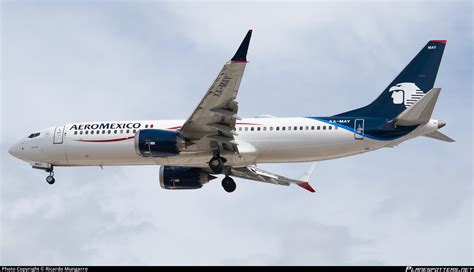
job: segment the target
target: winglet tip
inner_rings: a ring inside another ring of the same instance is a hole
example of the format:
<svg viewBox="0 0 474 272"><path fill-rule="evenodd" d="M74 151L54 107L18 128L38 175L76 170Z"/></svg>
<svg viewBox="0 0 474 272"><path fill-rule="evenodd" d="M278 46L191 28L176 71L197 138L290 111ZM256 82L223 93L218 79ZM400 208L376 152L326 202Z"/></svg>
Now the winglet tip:
<svg viewBox="0 0 474 272"><path fill-rule="evenodd" d="M297 183L297 185L304 189L309 191L310 192L314 193L315 191L313 187L308 183L310 182L299 182L301 183Z"/></svg>
<svg viewBox="0 0 474 272"><path fill-rule="evenodd" d="M248 49L250 43L251 35L253 30L251 29L249 29L245 37L239 47L237 51L231 60L233 62L242 62L246 63L248 62L246 58Z"/></svg>

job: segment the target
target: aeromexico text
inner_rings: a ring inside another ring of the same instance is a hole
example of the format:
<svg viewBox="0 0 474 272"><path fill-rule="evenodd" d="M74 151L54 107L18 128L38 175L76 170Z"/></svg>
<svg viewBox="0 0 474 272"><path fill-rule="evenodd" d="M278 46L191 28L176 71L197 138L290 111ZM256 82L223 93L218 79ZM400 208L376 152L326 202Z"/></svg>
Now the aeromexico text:
<svg viewBox="0 0 474 272"><path fill-rule="evenodd" d="M141 123L96 123L94 124L75 124L71 126L70 130L88 130L93 129L91 130L100 129L137 129L141 127Z"/></svg>

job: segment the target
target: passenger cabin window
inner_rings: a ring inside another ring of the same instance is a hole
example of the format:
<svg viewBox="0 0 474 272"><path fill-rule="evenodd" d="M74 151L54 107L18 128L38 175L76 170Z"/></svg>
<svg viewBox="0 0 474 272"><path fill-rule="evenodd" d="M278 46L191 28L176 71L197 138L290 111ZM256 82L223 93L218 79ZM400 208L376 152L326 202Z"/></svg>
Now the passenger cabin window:
<svg viewBox="0 0 474 272"><path fill-rule="evenodd" d="M297 126L293 126L295 127L292 129L297 130Z"/></svg>
<svg viewBox="0 0 474 272"><path fill-rule="evenodd" d="M287 128L283 126L282 129L283 131Z"/></svg>
<svg viewBox="0 0 474 272"><path fill-rule="evenodd" d="M28 138L34 138L39 136L41 134L39 133L33 133L29 135Z"/></svg>
<svg viewBox="0 0 474 272"><path fill-rule="evenodd" d="M317 130L320 130L321 127L319 126L317 126Z"/></svg>
<svg viewBox="0 0 474 272"><path fill-rule="evenodd" d="M74 135L77 135L77 131L74 131Z"/></svg>
<svg viewBox="0 0 474 272"><path fill-rule="evenodd" d="M245 131L248 131L248 127L245 127Z"/></svg>
<svg viewBox="0 0 474 272"><path fill-rule="evenodd" d="M276 130L279 131L279 126L278 127L277 125Z"/></svg>
<svg viewBox="0 0 474 272"><path fill-rule="evenodd" d="M332 130L332 126L329 126L328 129L331 130Z"/></svg>
<svg viewBox="0 0 474 272"><path fill-rule="evenodd" d="M315 127L313 126L311 126L311 130L314 130Z"/></svg>
<svg viewBox="0 0 474 272"><path fill-rule="evenodd" d="M323 126L323 130L326 130L326 126Z"/></svg>
<svg viewBox="0 0 474 272"><path fill-rule="evenodd" d="M238 131L242 131L242 127L240 127L239 126Z"/></svg>
<svg viewBox="0 0 474 272"><path fill-rule="evenodd" d="M257 127L257 131L260 131L262 129L259 127Z"/></svg>
<svg viewBox="0 0 474 272"><path fill-rule="evenodd" d="M263 127L263 131L266 131L267 127Z"/></svg>
<svg viewBox="0 0 474 272"><path fill-rule="evenodd" d="M300 126L300 130L303 130L303 126Z"/></svg>

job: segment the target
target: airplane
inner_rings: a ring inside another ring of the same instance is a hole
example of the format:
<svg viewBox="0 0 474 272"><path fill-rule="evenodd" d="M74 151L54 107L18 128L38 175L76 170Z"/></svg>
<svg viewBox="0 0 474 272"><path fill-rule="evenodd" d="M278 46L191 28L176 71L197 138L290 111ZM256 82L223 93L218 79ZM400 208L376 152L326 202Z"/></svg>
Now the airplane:
<svg viewBox="0 0 474 272"><path fill-rule="evenodd" d="M243 119L238 116L237 94L247 62L247 56L252 30L249 30L231 60L227 61L206 93L187 120L100 121L57 125L30 134L9 149L11 155L30 164L34 168L48 172L47 183L54 184L54 167L137 165L161 165L158 178L163 189L198 189L219 175L225 175L221 182L225 192L232 192L237 188L233 177L280 185L295 184L311 192L316 192L308 181L314 165L299 179L289 178L257 168L258 163L280 163L313 162L355 155L387 147L392 148L405 141L423 136L447 142L455 141L439 131L447 122L430 118L441 90L434 85L447 40L430 40L413 59L373 102L363 107L326 117L301 117L279 118L269 115Z"/></svg>

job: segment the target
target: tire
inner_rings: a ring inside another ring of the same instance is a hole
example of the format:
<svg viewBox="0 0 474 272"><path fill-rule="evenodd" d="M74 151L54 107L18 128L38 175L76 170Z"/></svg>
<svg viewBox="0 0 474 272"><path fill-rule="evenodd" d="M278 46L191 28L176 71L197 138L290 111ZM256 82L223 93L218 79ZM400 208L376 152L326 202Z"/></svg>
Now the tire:
<svg viewBox="0 0 474 272"><path fill-rule="evenodd" d="M229 177L225 177L222 181L222 185L225 191L229 193L234 192L236 188L236 184L233 179Z"/></svg>
<svg viewBox="0 0 474 272"><path fill-rule="evenodd" d="M46 178L46 182L51 185L55 183L55 180L53 176L47 176Z"/></svg>
<svg viewBox="0 0 474 272"><path fill-rule="evenodd" d="M224 167L222 159L219 157L213 157L209 162L209 166L212 172L216 174L220 174L223 173Z"/></svg>

